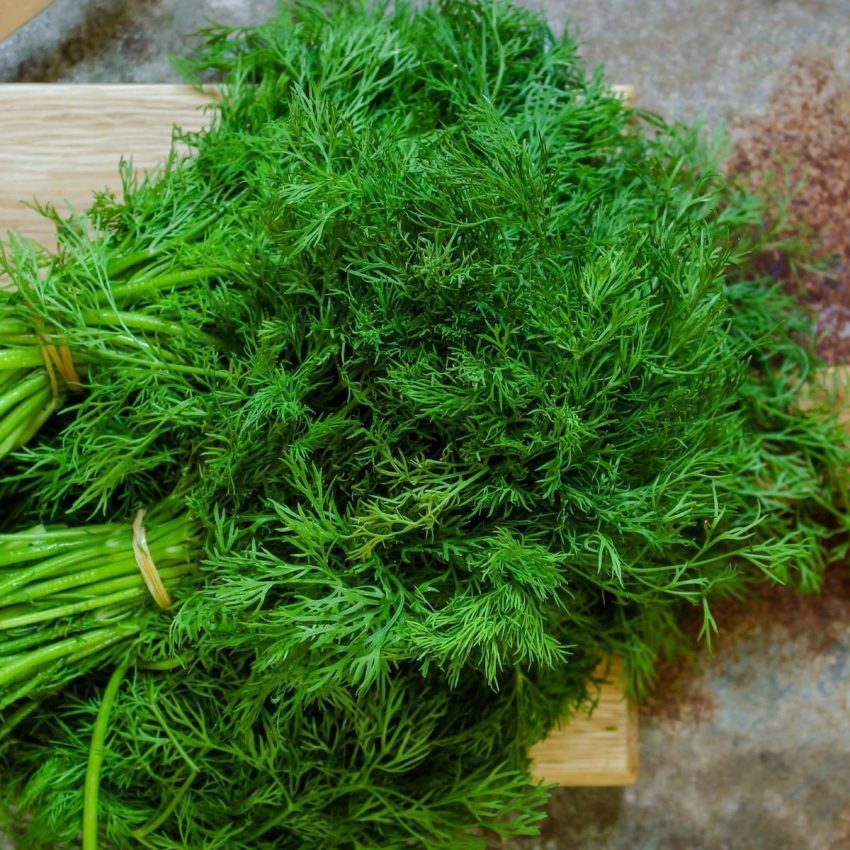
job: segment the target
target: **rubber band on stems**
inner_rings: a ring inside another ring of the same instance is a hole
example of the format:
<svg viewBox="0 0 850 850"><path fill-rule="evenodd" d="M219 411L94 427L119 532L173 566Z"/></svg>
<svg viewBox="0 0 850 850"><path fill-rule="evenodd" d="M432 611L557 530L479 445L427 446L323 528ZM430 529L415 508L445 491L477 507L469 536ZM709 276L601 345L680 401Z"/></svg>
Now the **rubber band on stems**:
<svg viewBox="0 0 850 850"><path fill-rule="evenodd" d="M36 330L36 335L47 371L54 397L59 398L59 383L57 379L57 373L71 392L78 392L82 390L82 382L74 366L73 359L67 346L63 344L57 345L50 341L49 337L40 330Z"/></svg>
<svg viewBox="0 0 850 850"><path fill-rule="evenodd" d="M145 514L145 509L139 509L136 514L133 523L133 550L136 561L144 580L146 586L158 607L163 610L168 610L172 604L172 600L159 574L147 544L145 528L143 522Z"/></svg>

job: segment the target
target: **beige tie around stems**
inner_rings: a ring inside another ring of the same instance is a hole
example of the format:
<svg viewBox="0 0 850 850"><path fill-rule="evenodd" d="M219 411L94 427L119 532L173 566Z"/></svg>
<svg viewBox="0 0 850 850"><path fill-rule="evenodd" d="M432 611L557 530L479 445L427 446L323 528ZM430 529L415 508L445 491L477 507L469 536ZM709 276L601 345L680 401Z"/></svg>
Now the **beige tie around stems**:
<svg viewBox="0 0 850 850"><path fill-rule="evenodd" d="M159 608L166 611L172 604L172 600L161 579L147 544L145 529L143 524L145 509L139 509L136 514L133 523L133 549L135 558L148 590Z"/></svg>
<svg viewBox="0 0 850 850"><path fill-rule="evenodd" d="M54 398L59 398L59 387L57 376L57 371L66 386L73 392L79 392L83 387L79 376L75 369L70 351L66 345L52 343L49 337L37 328L36 333L42 355L48 374Z"/></svg>

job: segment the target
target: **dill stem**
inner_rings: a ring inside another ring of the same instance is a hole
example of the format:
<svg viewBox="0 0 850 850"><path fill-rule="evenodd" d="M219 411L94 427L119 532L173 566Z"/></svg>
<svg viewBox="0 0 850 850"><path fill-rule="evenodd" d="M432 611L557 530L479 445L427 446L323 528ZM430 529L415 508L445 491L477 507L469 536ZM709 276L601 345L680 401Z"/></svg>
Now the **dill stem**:
<svg viewBox="0 0 850 850"><path fill-rule="evenodd" d="M81 549L61 553L51 557L39 564L28 568L21 572L15 572L0 581L0 602L4 593L15 590L38 579L48 578L62 573L65 569L81 562L86 563L98 558L123 554L122 549L131 545L125 537L121 547L113 545L105 545L91 546ZM0 565L8 565L0 558Z"/></svg>
<svg viewBox="0 0 850 850"><path fill-rule="evenodd" d="M96 599L91 599L81 602L62 605L51 609L42 609L6 616L0 620L0 631L3 631L55 620L77 614L83 613L103 607L113 607L121 605L136 599L144 599L146 592L144 585L140 582L140 586L133 588L108 594ZM0 685L3 681L3 677L0 673Z"/></svg>
<svg viewBox="0 0 850 850"><path fill-rule="evenodd" d="M160 244L155 248L146 248L123 256L110 259L106 267L107 276L113 279L128 270L145 262L155 259L170 248L178 244L185 244L191 242L215 221L216 216L206 216L186 231Z"/></svg>
<svg viewBox="0 0 850 850"><path fill-rule="evenodd" d="M131 663L129 657L114 670L104 692L93 730L85 778L84 793L82 837L82 850L97 850L98 842L98 811L100 776L104 753L105 742L112 707L117 697L118 691Z"/></svg>
<svg viewBox="0 0 850 850"><path fill-rule="evenodd" d="M155 359L146 359L119 352L103 351L98 353L97 358L99 362L107 362L122 363L129 367L141 367L148 371L155 365L163 364L165 368L175 373L223 379L229 378L230 374L226 369L212 369L208 367L197 367L168 361L164 363ZM135 343L138 347L138 341L129 337L125 340L130 343Z"/></svg>
<svg viewBox="0 0 850 850"><path fill-rule="evenodd" d="M28 369L12 369L10 370L3 370L0 374L0 392L6 392L9 387L14 385L21 380L26 377L30 370Z"/></svg>
<svg viewBox="0 0 850 850"><path fill-rule="evenodd" d="M17 542L23 540L45 541L49 540L66 541L60 545L74 545L78 540L90 538L94 536L91 530L85 527L75 527L69 528L59 527L55 528L38 526L24 531L0 534L0 548L4 542ZM98 530L126 531L127 526L120 523L110 523L98 526Z"/></svg>
<svg viewBox="0 0 850 850"><path fill-rule="evenodd" d="M106 267L106 273L109 278L114 278L126 271L144 262L155 258L157 254L156 250L148 248L140 250L122 257L110 259Z"/></svg>
<svg viewBox="0 0 850 850"><path fill-rule="evenodd" d="M33 328L22 321L14 318L0 320L0 338L7 340L12 336L25 336L31 339L33 335Z"/></svg>
<svg viewBox="0 0 850 850"><path fill-rule="evenodd" d="M29 697L47 680L50 670L50 666L32 674L28 674L22 684L10 692L7 691L0 700L0 710L4 710L15 703L21 700Z"/></svg>
<svg viewBox="0 0 850 850"><path fill-rule="evenodd" d="M33 433L55 409L56 405L51 388L47 387L20 404L7 416L0 420L0 459L4 456L25 442L27 437Z"/></svg>
<svg viewBox="0 0 850 850"><path fill-rule="evenodd" d="M104 607L111 607L136 599L144 599L149 593L140 572L137 576L133 575L121 580L112 580L112 582L103 582L100 588L102 595L98 594L98 585L94 585L88 589L95 596L75 603L68 603L48 609L40 609L24 612L17 612L0 617L0 631L6 630L87 612ZM164 568L158 571L163 581L179 577L194 571L192 566ZM115 585L122 589L114 590Z"/></svg>
<svg viewBox="0 0 850 850"><path fill-rule="evenodd" d="M68 636L66 624L60 622L42 626L37 629L26 630L21 636L10 639L3 639L0 645L0 650L5 658L22 655L24 651L45 646L58 639L66 639Z"/></svg>
<svg viewBox="0 0 850 850"><path fill-rule="evenodd" d="M46 369L39 369L32 372L0 396L0 415L4 414L18 404L40 390L49 389L49 381Z"/></svg>
<svg viewBox="0 0 850 850"><path fill-rule="evenodd" d="M15 534L0 536L0 567L14 566L37 560L51 559L62 557L78 559L86 557L88 549L82 551L79 545L87 539L92 539L92 534L72 536L64 540L46 540L53 534L49 533L45 535L34 534L29 535L32 542L22 546L15 546L24 535L19 536ZM94 551L111 551L122 548L126 545L127 528L122 539L113 538L90 548Z"/></svg>
<svg viewBox="0 0 850 850"><path fill-rule="evenodd" d="M191 769L187 778L161 811L146 825L137 829L131 833L131 836L139 842L147 835L157 829L169 818L190 787L197 775L197 769Z"/></svg>
<svg viewBox="0 0 850 850"><path fill-rule="evenodd" d="M79 590L108 579L139 574L132 552L123 552L78 572L65 574L36 583L30 583L16 592L0 598L0 603L5 606L30 602L55 593Z"/></svg>
<svg viewBox="0 0 850 850"><path fill-rule="evenodd" d="M44 362L40 347L34 340L32 345L12 349L0 350L0 369L5 370L27 368L39 366L43 366Z"/></svg>
<svg viewBox="0 0 850 850"><path fill-rule="evenodd" d="M51 386L47 385L25 398L11 411L4 417L0 419L0 445L9 440L23 427L50 401L52 394Z"/></svg>
<svg viewBox="0 0 850 850"><path fill-rule="evenodd" d="M85 560L95 555L126 549L131 546L131 531L128 524L111 523L89 528L45 528L39 527L23 531L0 535L0 567L42 559L50 556L59 558L62 554L74 560L63 562L70 564L77 560ZM186 521L179 517L159 522L153 519L148 535L149 545L166 548L168 554L171 548L187 541ZM80 542L90 541L90 545L81 550Z"/></svg>
<svg viewBox="0 0 850 850"><path fill-rule="evenodd" d="M143 294L149 294L181 285L194 282L221 274L223 269L213 267L203 267L201 268L172 272L153 277L114 286L109 292L104 294L104 299L118 300Z"/></svg>
<svg viewBox="0 0 850 850"><path fill-rule="evenodd" d="M45 404L41 410L27 422L23 422L15 435L15 447L20 447L26 445L29 441L40 429L47 420L56 410L58 406L58 401L55 397L51 395L51 399Z"/></svg>
<svg viewBox="0 0 850 850"><path fill-rule="evenodd" d="M65 658L83 658L110 644L127 637L136 630L122 624L121 628L105 627L54 643L11 659L5 659L0 669L0 686L28 677L43 666Z"/></svg>
<svg viewBox="0 0 850 850"><path fill-rule="evenodd" d="M83 313L83 319L90 325L104 324L109 325L118 325L124 327L177 337L191 335L192 338L217 346L220 342L213 336L183 325L177 322L172 322L142 313L125 311L112 311L104 309L102 310L88 310Z"/></svg>
<svg viewBox="0 0 850 850"><path fill-rule="evenodd" d="M0 741L8 738L15 728L37 709L40 707L42 699L33 699L24 703L11 714L5 717L0 731Z"/></svg>

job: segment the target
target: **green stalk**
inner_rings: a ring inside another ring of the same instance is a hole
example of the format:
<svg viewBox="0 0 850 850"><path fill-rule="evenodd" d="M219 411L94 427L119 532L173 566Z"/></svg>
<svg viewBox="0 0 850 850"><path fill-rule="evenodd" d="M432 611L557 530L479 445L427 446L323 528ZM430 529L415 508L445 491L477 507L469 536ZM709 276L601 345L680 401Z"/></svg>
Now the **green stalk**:
<svg viewBox="0 0 850 850"><path fill-rule="evenodd" d="M46 419L56 408L56 403L52 393L52 389L49 387L38 392L20 404L8 415L0 420L0 459L22 445L33 430L33 423L43 424Z"/></svg>
<svg viewBox="0 0 850 850"><path fill-rule="evenodd" d="M128 575L114 577L80 588L78 595L89 594L89 593L97 595L103 594L105 599L112 592L134 587L143 588L147 591L147 587L144 583L144 579L134 562L133 572ZM159 568L158 572L162 580L172 582L176 579L192 574L195 570L195 566L191 564ZM56 597L61 600L61 596Z"/></svg>
<svg viewBox="0 0 850 850"><path fill-rule="evenodd" d="M0 535L0 567L24 563L45 558L72 555L82 560L100 554L126 550L131 532L128 524L106 523L90 527L74 528L54 527L29 529L24 531ZM185 518L177 517L160 521L153 512L148 518L150 525L148 543L157 547L178 545L194 538L192 532L188 530ZM80 545L91 542L91 548L81 550Z"/></svg>
<svg viewBox="0 0 850 850"><path fill-rule="evenodd" d="M82 834L82 850L97 850L98 842L98 811L100 776L104 753L105 740L108 729L110 715L121 684L130 666L129 657L114 670L105 690L94 727L85 779Z"/></svg>
<svg viewBox="0 0 850 850"><path fill-rule="evenodd" d="M76 658L82 658L128 636L127 627L118 628L113 626L87 632L27 653L21 657L9 660L0 667L0 686L6 685L12 682L31 675L41 667L54 661L72 656Z"/></svg>
<svg viewBox="0 0 850 850"><path fill-rule="evenodd" d="M58 408L58 399L52 396L52 399L34 416L27 422L22 423L14 436L15 447L19 448L26 445Z"/></svg>
<svg viewBox="0 0 850 850"><path fill-rule="evenodd" d="M40 366L44 367L44 359L37 341L33 340L33 345L29 346L0 350L0 370L30 368Z"/></svg>
<svg viewBox="0 0 850 850"><path fill-rule="evenodd" d="M117 303L122 300L140 295L147 295L189 283L195 282L221 274L225 270L221 268L198 268L167 273L154 277L118 285L113 287L101 297L101 300Z"/></svg>
<svg viewBox="0 0 850 850"><path fill-rule="evenodd" d="M6 604L4 594L15 591L38 579L45 579L61 574L67 567L81 563L87 563L95 559L111 555L119 557L126 553L112 547L100 546L96 547L88 547L80 551L72 551L50 558L42 563L13 573L0 582L0 605ZM129 536L123 541L125 547L129 548L131 544Z"/></svg>
<svg viewBox="0 0 850 850"><path fill-rule="evenodd" d="M7 717L3 718L2 726L0 724L0 742L9 737L16 727L22 722L34 711L40 706L41 700L34 699L23 704Z"/></svg>
<svg viewBox="0 0 850 850"><path fill-rule="evenodd" d="M61 541L63 545L74 545L78 540L89 539L106 530L117 532L126 531L126 525L119 523L106 523L96 526L96 531L86 527L76 528L39 526L18 532L0 534L0 552L7 551L8 544L30 540L38 542L49 540Z"/></svg>
<svg viewBox="0 0 850 850"><path fill-rule="evenodd" d="M190 769L189 775L177 791L171 798L160 812L146 825L137 829L131 833L132 837L139 841L158 828L167 821L194 781L198 772L196 769Z"/></svg>
<svg viewBox="0 0 850 850"><path fill-rule="evenodd" d="M4 414L34 394L45 389L50 389L49 377L45 368L28 373L24 379L18 381L11 389L6 390L0 398L0 415Z"/></svg>
<svg viewBox="0 0 850 850"><path fill-rule="evenodd" d="M37 541L54 540L63 541L63 545L70 545L80 539L91 538L95 533L89 528L60 527L40 525L29 529L16 532L0 534L0 552L6 544L30 540ZM97 526L98 531L109 529L116 531L126 528L122 523L105 523Z"/></svg>
<svg viewBox="0 0 850 850"><path fill-rule="evenodd" d="M114 258L109 261L106 268L107 276L111 279L115 279L124 272L142 263L155 258L157 255L157 251L150 249L144 249L118 258Z"/></svg>
<svg viewBox="0 0 850 850"><path fill-rule="evenodd" d="M35 629L24 630L22 635L10 639L8 634L3 634L0 644L0 649L4 658L9 658L22 654L24 650L46 645L57 640L63 640L67 638L67 624L59 622L50 625L46 625Z"/></svg>
<svg viewBox="0 0 850 850"><path fill-rule="evenodd" d="M226 379L230 374L227 370L219 369L211 369L204 367L195 367L183 364L174 363L169 361L166 368L172 372L192 376L202 376L208 378ZM133 356L123 354L119 352L101 352L98 360L104 362L112 362L141 367L147 374L153 366L152 361ZM128 336L127 341L138 345L138 341Z"/></svg>
<svg viewBox="0 0 850 850"><path fill-rule="evenodd" d="M144 599L147 589L140 574L138 578L129 576L126 582L136 586L112 592L74 603L69 603L48 609L25 612L14 612L5 616L0 615L0 631L11 629L91 611L101 607L108 607L126 602L132 599ZM194 571L192 566L166 568L157 570L163 580L177 578ZM93 594L97 591L92 589Z"/></svg>
<svg viewBox="0 0 850 850"><path fill-rule="evenodd" d="M89 592L88 587L112 578L120 577L139 572L131 552L116 553L114 557L75 573L70 573L36 583L30 583L25 587L2 598L2 606L32 603L46 596L59 595L65 592L73 592L84 593Z"/></svg>
<svg viewBox="0 0 850 850"><path fill-rule="evenodd" d="M29 374L29 369L16 369L11 370L4 370L0 371L0 393L8 392L8 388L15 385Z"/></svg>
<svg viewBox="0 0 850 850"><path fill-rule="evenodd" d="M5 535L7 546L0 539L0 568L20 565L34 561L71 556L84 556L80 549L81 544L96 538L90 533L75 537L71 536L64 540L58 538L47 540L45 535L38 536L34 533L28 536L33 541L24 547L15 546L19 541L15 539L18 535ZM122 548L126 542L127 527L115 529L123 533L123 538L108 540L94 548L98 551L110 551ZM19 536L26 542L27 536L25 532ZM53 532L46 532L53 538Z"/></svg>
<svg viewBox="0 0 850 850"><path fill-rule="evenodd" d="M0 320L0 338L8 341L10 337L19 337L28 339L32 337L33 333L33 328L20 320L15 318L9 318Z"/></svg>
<svg viewBox="0 0 850 850"><path fill-rule="evenodd" d="M215 221L217 217L211 215L203 218L190 228L176 236L161 242L158 247L142 249L126 255L110 259L106 268L108 277L113 280L117 278L124 272L150 260L155 259L169 249L177 245L189 243L193 241Z"/></svg>
<svg viewBox="0 0 850 850"><path fill-rule="evenodd" d="M91 325L116 325L157 334L179 337L189 335L194 339L212 345L221 345L220 340L213 336L193 328L185 326L177 322L172 322L142 313L123 311L111 311L105 310L88 310L83 313L84 320Z"/></svg>
<svg viewBox="0 0 850 850"><path fill-rule="evenodd" d="M24 707L28 704L36 704L42 697L47 695L46 692L39 693L42 684L49 681L55 667L64 663L60 660L52 666L41 670L34 674L29 672L24 682L15 689L5 695L0 702L0 710L4 710L9 706L30 696L36 694L31 700L23 703ZM5 720L2 726L5 730Z"/></svg>

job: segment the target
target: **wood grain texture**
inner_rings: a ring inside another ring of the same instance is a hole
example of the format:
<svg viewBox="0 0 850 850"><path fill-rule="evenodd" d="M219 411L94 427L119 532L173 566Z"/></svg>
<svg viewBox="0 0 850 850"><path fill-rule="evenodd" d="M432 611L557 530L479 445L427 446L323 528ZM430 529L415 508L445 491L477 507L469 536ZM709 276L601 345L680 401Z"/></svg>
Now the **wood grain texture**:
<svg viewBox="0 0 850 850"><path fill-rule="evenodd" d="M619 683L620 665L614 661L608 671L601 669L598 676L607 678L599 687L593 713L576 715L566 724L552 732L548 738L532 749L533 775L546 782L566 786L608 786L632 784L637 781L639 765L638 724L636 707L625 699Z"/></svg>
<svg viewBox="0 0 850 850"><path fill-rule="evenodd" d="M4 39L33 17L51 5L52 0L0 0L0 40Z"/></svg>
<svg viewBox="0 0 850 850"><path fill-rule="evenodd" d="M3 128L0 137L0 234L13 227L30 237L49 243L53 240L53 224L22 204L34 200L62 205L67 201L76 208L87 207L95 190L120 189L117 166L122 157L130 159L137 168L149 169L157 165L168 151L174 124L193 131L203 126L207 97L189 87L180 85L142 85L0 84L0 114Z"/></svg>
<svg viewBox="0 0 850 850"><path fill-rule="evenodd" d="M203 127L205 96L188 87L172 85L100 85L0 84L0 111L4 128L0 138L0 233L13 228L41 241L52 242L53 226L21 204L21 200L50 201L60 205L66 200L79 209L87 206L93 190L121 188L117 169L120 157L131 158L136 168L154 168L168 150L173 124L194 130ZM616 665L610 672L609 681L601 686L595 711L589 716L578 716L533 749L535 775L548 782L572 785L625 785L637 780L637 715L623 698Z"/></svg>

